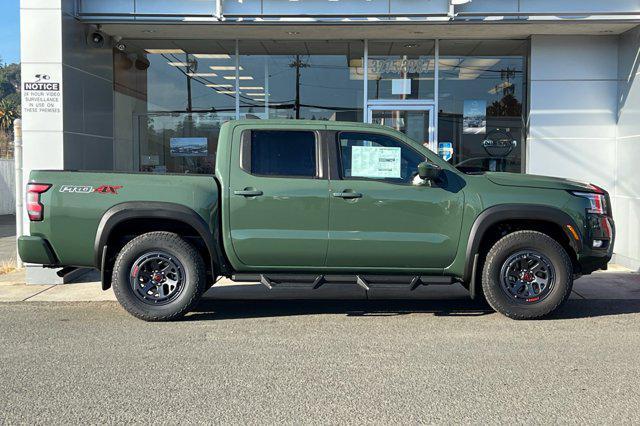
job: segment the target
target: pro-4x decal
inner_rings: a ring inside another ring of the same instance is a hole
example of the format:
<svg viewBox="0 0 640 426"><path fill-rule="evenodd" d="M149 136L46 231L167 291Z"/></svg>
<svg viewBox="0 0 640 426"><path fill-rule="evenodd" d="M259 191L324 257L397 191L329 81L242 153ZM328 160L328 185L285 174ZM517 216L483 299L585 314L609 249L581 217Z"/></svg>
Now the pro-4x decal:
<svg viewBox="0 0 640 426"><path fill-rule="evenodd" d="M123 188L123 186L113 185L102 185L96 188L92 186L84 185L61 185L59 192L68 193L85 194L94 193L94 192L102 194L118 194L119 189Z"/></svg>

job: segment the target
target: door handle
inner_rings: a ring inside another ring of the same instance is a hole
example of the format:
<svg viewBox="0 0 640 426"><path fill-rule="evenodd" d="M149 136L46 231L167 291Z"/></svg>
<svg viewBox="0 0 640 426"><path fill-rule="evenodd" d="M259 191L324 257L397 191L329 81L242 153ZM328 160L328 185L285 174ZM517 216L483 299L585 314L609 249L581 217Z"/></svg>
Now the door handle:
<svg viewBox="0 0 640 426"><path fill-rule="evenodd" d="M335 197L346 199L353 199L362 198L363 194L361 193L355 192L346 191L342 192L336 192L332 194Z"/></svg>
<svg viewBox="0 0 640 426"><path fill-rule="evenodd" d="M251 189L245 189L243 190L236 190L234 191L234 195L238 195L246 197L254 197L263 195L263 191L259 190Z"/></svg>

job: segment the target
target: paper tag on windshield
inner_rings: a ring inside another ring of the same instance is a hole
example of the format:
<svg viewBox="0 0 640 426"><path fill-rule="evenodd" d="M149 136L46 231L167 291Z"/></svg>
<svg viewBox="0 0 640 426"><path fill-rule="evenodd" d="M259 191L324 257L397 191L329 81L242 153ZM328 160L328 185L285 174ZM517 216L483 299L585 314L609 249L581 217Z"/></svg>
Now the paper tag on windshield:
<svg viewBox="0 0 640 426"><path fill-rule="evenodd" d="M351 156L351 177L358 177L383 178L401 178L401 148L397 147L382 147L360 146L353 146Z"/></svg>

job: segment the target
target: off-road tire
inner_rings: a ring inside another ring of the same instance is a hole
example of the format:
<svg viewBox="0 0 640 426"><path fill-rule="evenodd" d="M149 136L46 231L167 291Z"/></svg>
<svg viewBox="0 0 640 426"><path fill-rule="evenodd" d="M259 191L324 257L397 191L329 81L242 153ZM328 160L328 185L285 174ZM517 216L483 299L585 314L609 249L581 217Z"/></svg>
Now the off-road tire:
<svg viewBox="0 0 640 426"><path fill-rule="evenodd" d="M491 307L498 312L510 318L520 320L541 318L555 311L567 300L571 292L573 284L572 263L565 249L555 240L546 234L535 231L518 231L505 236L495 243L488 253L484 265L482 273L482 286L485 298ZM555 272L555 280L553 286L544 299L531 303L519 303L508 296L501 284L501 270L503 265L511 255L521 250L534 250L544 255L550 260Z"/></svg>
<svg viewBox="0 0 640 426"><path fill-rule="evenodd" d="M176 234L168 232L149 232L141 235L133 239L125 245L119 253L114 264L112 280L115 296L124 309L137 318L147 321L166 321L175 320L183 316L195 306L204 292L206 285L206 274L203 260L195 247ZM156 306L141 301L134 293L130 279L131 269L135 262L142 256L156 250L160 250L173 256L180 262L184 269L185 276L181 291L175 299L164 305Z"/></svg>

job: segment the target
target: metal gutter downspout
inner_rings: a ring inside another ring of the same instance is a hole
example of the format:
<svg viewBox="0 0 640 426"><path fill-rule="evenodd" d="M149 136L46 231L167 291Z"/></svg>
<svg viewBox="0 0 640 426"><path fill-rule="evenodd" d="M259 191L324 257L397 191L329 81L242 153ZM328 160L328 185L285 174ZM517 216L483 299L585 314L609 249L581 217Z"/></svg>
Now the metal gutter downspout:
<svg viewBox="0 0 640 426"><path fill-rule="evenodd" d="M16 264L17 268L23 268L23 263L17 250L17 240L23 233L23 163L22 136L22 130L21 119L16 119L14 122L14 156L15 178L15 202L16 224Z"/></svg>

